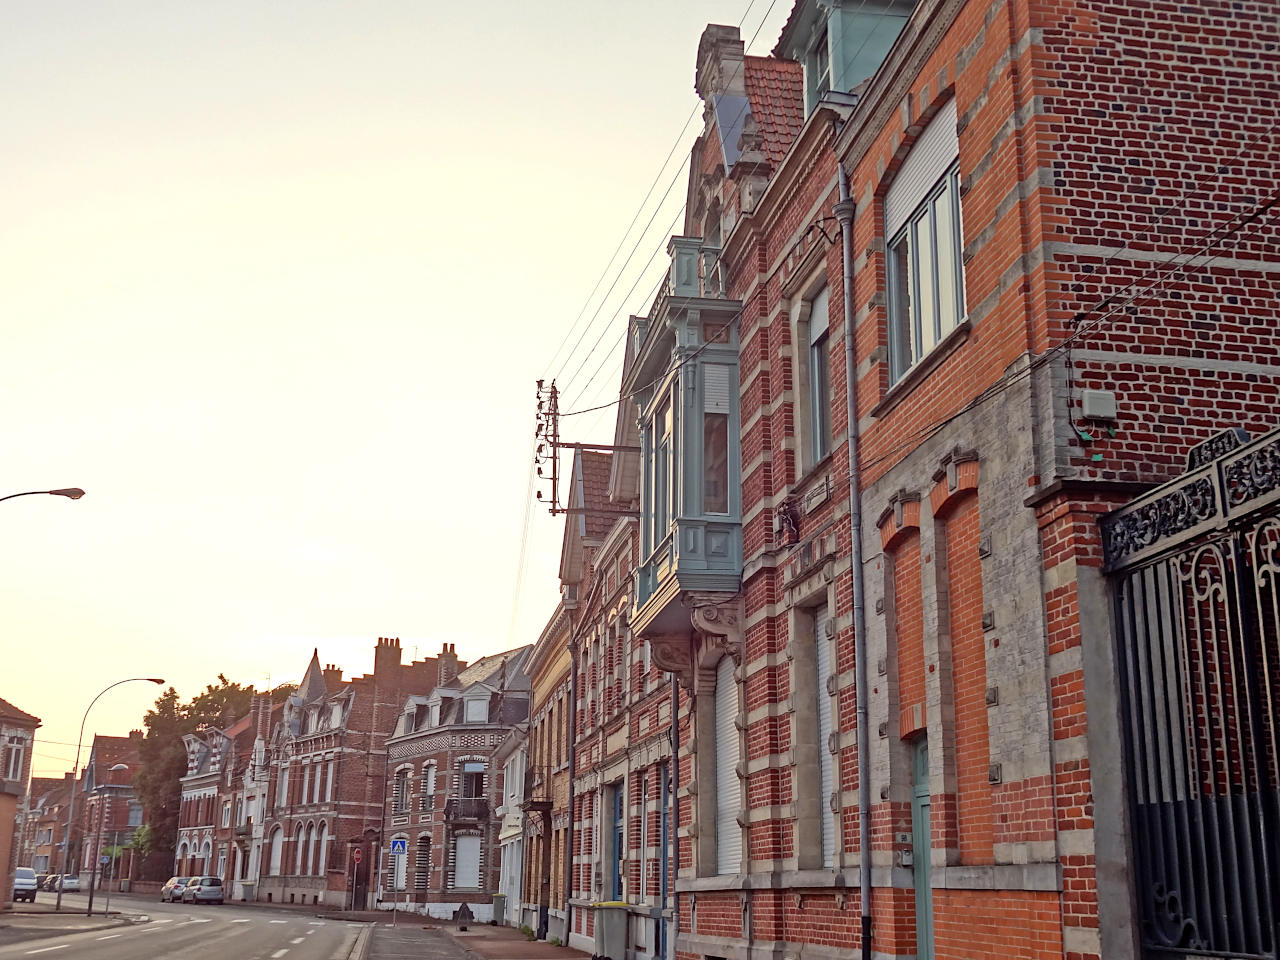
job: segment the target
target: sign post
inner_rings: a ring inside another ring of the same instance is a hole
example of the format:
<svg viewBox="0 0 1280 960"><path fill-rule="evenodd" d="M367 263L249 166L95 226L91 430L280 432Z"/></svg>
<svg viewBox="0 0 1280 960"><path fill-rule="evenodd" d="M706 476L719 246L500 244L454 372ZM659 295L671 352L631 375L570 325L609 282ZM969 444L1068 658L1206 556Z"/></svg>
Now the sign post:
<svg viewBox="0 0 1280 960"><path fill-rule="evenodd" d="M355 903L354 899L356 884L356 879L362 857L362 850L357 847L352 852L351 858L353 866L351 874L351 886L350 909L355 910Z"/></svg>
<svg viewBox="0 0 1280 960"><path fill-rule="evenodd" d="M397 918L399 895L399 885L405 858L407 854L407 840L403 838L394 838L391 842L393 892L393 927L397 922Z"/></svg>

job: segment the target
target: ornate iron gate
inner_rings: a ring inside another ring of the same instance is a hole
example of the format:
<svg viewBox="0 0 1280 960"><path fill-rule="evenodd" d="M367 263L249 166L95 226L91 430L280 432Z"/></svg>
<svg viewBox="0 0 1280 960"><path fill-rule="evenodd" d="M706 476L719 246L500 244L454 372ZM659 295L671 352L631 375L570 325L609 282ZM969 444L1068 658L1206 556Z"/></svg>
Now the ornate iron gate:
<svg viewBox="0 0 1280 960"><path fill-rule="evenodd" d="M1280 680L1280 431L1250 442L1238 432L1226 433L1192 451L1185 475L1102 519L1104 554L1112 589L1122 728L1137 899L1144 957L1277 958L1278 837L1277 698Z"/></svg>

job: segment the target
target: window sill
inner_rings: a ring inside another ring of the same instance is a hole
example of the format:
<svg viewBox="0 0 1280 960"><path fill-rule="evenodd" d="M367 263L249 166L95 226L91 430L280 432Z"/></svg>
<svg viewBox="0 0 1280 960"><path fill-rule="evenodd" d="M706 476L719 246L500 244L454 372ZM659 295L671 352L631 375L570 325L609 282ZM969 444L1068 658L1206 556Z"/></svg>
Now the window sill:
<svg viewBox="0 0 1280 960"><path fill-rule="evenodd" d="M790 490L791 495L802 500L812 482L821 476L830 468L833 452L829 452L808 468L804 474L800 476Z"/></svg>
<svg viewBox="0 0 1280 960"><path fill-rule="evenodd" d="M971 323L967 317L949 332L929 354L923 358L900 379L888 389L884 395L869 411L870 416L880 419L890 412L925 379L966 342L971 330Z"/></svg>

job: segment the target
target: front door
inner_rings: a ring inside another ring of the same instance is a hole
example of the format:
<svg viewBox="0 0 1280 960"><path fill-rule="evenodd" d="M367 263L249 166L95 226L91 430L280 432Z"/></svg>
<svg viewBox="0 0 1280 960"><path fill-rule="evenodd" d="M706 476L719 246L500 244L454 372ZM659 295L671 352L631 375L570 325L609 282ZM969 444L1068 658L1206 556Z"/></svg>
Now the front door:
<svg viewBox="0 0 1280 960"><path fill-rule="evenodd" d="M914 745L912 797L912 851L914 875L916 932L917 938L916 960L934 960L934 943L931 877L930 810L929 766L927 740L923 735Z"/></svg>

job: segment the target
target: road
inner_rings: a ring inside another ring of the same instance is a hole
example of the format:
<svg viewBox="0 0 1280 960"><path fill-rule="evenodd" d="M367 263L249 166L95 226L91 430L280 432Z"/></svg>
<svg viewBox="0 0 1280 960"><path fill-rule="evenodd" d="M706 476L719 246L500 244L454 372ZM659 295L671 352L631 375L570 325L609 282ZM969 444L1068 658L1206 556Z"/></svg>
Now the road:
<svg viewBox="0 0 1280 960"><path fill-rule="evenodd" d="M240 906L235 904L201 905L166 904L116 896L112 900L112 910L148 914L151 922L126 924L110 929L89 931L0 946L0 960L71 960L84 957L94 960L166 960L347 960L364 925L324 919L303 911ZM64 908L84 910L88 900L84 895L67 894L63 899ZM95 909L102 901L95 897Z"/></svg>

